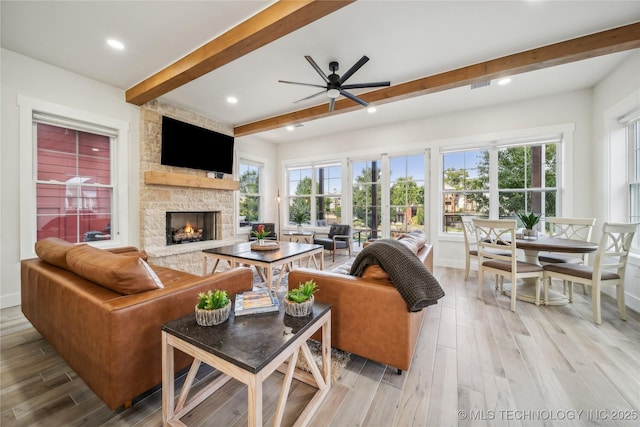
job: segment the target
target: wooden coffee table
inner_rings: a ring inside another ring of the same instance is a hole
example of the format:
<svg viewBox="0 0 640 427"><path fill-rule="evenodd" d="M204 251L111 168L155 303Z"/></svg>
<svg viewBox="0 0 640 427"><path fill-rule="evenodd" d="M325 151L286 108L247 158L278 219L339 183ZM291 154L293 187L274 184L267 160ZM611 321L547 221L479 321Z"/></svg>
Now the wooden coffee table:
<svg viewBox="0 0 640 427"><path fill-rule="evenodd" d="M263 381L276 370L281 370L285 374L274 418L274 426L280 426L293 377L319 389L299 415L296 425L306 425L327 394L331 386L331 310L329 305L315 302L312 315L297 318L285 315L283 307L279 312L242 316L237 323L233 312L228 321L213 327L197 326L194 313L162 325L162 400L164 425L184 425L178 420L233 378L247 385L248 401L248 426L262 426L263 418L262 403L263 395L262 391ZM174 369L174 348L195 357L177 401L174 398L175 386ZM202 361L223 373L189 400L188 395ZM322 329L322 373L314 362L307 341L318 329ZM306 373L295 368L297 357L301 350L313 373Z"/></svg>
<svg viewBox="0 0 640 427"><path fill-rule="evenodd" d="M215 272L220 260L226 260L232 269L238 264L242 264L253 265L260 272L257 267L263 267L266 271L266 281L270 290L272 286L273 269L278 266L282 266L281 273L278 277L276 285L276 290L280 285L284 270L290 266L294 261L308 260L312 260L317 268L323 270L323 246L319 245L287 242L279 242L279 249L267 251L265 250L251 250L251 242L237 244L225 246L206 250L203 251L203 275L216 273ZM215 263L210 272L207 267L207 261L209 258L214 259ZM319 259L319 263L316 257L317 255Z"/></svg>

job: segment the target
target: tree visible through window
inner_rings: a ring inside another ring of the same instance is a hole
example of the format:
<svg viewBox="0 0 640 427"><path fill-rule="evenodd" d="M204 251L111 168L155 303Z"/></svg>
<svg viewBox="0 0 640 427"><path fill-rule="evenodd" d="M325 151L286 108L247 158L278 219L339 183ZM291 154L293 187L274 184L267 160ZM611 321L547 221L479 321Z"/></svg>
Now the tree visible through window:
<svg viewBox="0 0 640 427"><path fill-rule="evenodd" d="M42 123L36 123L37 157L36 196L37 240L49 237L57 237L73 243L88 241L111 240L113 187L112 178L112 150L110 137Z"/></svg>
<svg viewBox="0 0 640 427"><path fill-rule="evenodd" d="M260 220L260 182L261 166L240 160L239 165L240 196L239 194L239 217L240 226L245 226L252 222L256 222Z"/></svg>
<svg viewBox="0 0 640 427"><path fill-rule="evenodd" d="M424 209L425 174L423 153L418 155L389 157L390 169L390 228L392 233L415 231L423 231L425 218Z"/></svg>
<svg viewBox="0 0 640 427"><path fill-rule="evenodd" d="M353 205L353 227L358 228L371 229L371 236L375 238L381 230L382 213L381 209L382 205L381 182L381 169L379 160L368 160L366 161L356 161L352 163L353 176L352 181Z"/></svg>
<svg viewBox="0 0 640 427"><path fill-rule="evenodd" d="M514 145L489 149L463 151L443 154L443 232L460 232L462 228L460 215L468 215L490 217L493 211L500 218L516 218L517 213L533 212L545 216L557 216L557 143L533 144ZM490 201L492 192L497 196L498 204L492 208ZM497 180L492 181L492 170L496 171Z"/></svg>

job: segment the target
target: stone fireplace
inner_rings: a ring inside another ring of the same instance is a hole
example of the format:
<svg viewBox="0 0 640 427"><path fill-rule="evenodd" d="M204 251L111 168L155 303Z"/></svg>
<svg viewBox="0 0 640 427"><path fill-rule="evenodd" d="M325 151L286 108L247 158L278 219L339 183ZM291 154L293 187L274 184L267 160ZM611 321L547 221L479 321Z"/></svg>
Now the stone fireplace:
<svg viewBox="0 0 640 427"><path fill-rule="evenodd" d="M140 229L140 248L146 250L150 263L201 275L203 262L202 250L236 243L246 240L235 236L235 189L223 184L234 182L231 176L225 176L223 180L208 177L207 172L193 169L166 166L160 164L162 116L166 115L210 129L229 134L233 130L209 119L167 104L154 100L144 105L140 110ZM211 229L212 236L199 240L195 239L193 231L184 229L187 224L173 225L167 222L167 213L174 213L206 213L213 213L206 219L194 219L189 225L195 229L203 229L202 234L210 233L207 229ZM168 244L168 236L171 228L182 229L179 244ZM149 173L172 175L166 182L151 181L147 178ZM210 185L213 180L216 185Z"/></svg>
<svg viewBox="0 0 640 427"><path fill-rule="evenodd" d="M217 240L217 225L219 221L220 211L202 211L200 212L166 212L166 233L167 245L185 244L189 243L213 240Z"/></svg>

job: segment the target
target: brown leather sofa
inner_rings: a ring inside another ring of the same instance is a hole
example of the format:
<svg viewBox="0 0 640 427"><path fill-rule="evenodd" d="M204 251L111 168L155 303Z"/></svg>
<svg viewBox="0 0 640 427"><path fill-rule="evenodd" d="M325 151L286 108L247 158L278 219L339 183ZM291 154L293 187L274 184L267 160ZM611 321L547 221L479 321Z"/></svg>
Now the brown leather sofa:
<svg viewBox="0 0 640 427"><path fill-rule="evenodd" d="M46 239L35 244L39 258L23 260L21 264L21 302L24 315L82 379L111 409L130 404L135 397L161 383L161 324L194 312L198 293L212 289L226 289L231 296L252 288L252 272L247 268L239 268L223 273L202 277L158 266L150 266L154 273L150 273L142 253L132 246L107 252L87 245L71 245L57 239ZM189 365L192 359L180 352L175 352L177 372ZM149 290L139 289L142 282ZM155 279L159 279L163 287L159 288ZM85 277L95 277L101 284Z"/></svg>
<svg viewBox="0 0 640 427"><path fill-rule="evenodd" d="M318 285L318 290L315 294L316 300L331 305L332 322L331 327L331 346L404 371L410 368L426 308L417 312L409 312L405 301L383 271L376 271L373 267L360 278L348 274L351 262L333 272L308 269L296 269L288 275L289 288L295 288L309 279L314 280ZM429 271L433 271L433 257L432 246L421 239L413 249L419 258ZM313 338L320 340L319 336Z"/></svg>

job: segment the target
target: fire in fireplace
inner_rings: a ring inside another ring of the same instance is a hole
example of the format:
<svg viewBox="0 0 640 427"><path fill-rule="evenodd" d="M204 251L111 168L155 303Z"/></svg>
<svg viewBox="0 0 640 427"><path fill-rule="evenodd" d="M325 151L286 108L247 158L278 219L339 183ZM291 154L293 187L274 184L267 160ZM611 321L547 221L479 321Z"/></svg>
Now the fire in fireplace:
<svg viewBox="0 0 640 427"><path fill-rule="evenodd" d="M203 212L166 212L166 227L167 245L173 245L217 239L217 224L219 211L205 211Z"/></svg>

